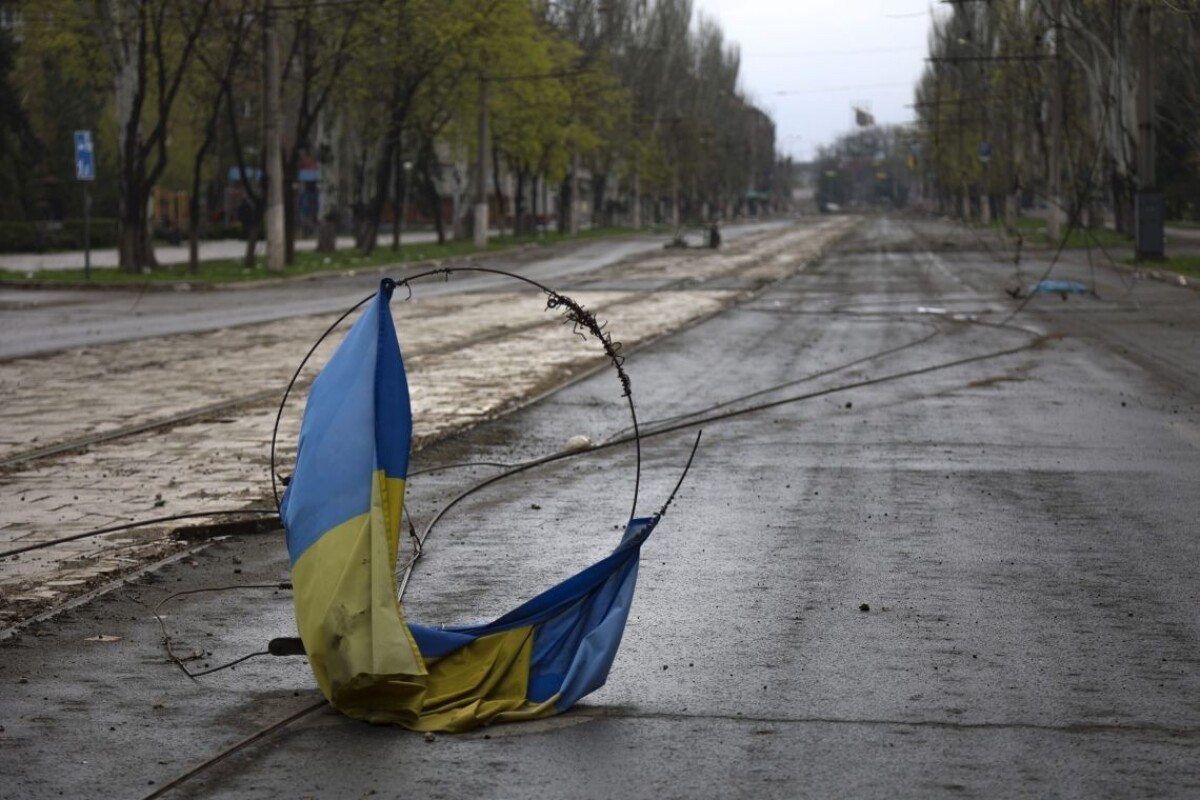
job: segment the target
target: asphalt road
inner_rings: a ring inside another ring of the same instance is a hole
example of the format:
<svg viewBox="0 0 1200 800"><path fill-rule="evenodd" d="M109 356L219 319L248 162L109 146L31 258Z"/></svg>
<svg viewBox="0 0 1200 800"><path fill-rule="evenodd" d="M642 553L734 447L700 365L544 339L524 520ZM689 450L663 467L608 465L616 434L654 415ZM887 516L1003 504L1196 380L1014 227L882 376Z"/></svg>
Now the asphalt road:
<svg viewBox="0 0 1200 800"><path fill-rule="evenodd" d="M1200 307L1194 291L1102 269L1095 274L1096 295L1036 296L1021 308L1003 291L1040 277L1048 255L1025 261L1018 276L1007 254L947 225L878 218L829 257L750 301L632 354L627 362L645 429L742 409L744 413L706 421L699 454L678 499L646 546L633 614L608 685L564 717L432 740L318 711L183 784L171 797L459 797L664 798L1195 797L1200 791L1200 545L1195 534L1200 512ZM287 576L282 542L273 537L229 539L0 646L0 797L142 796L258 729L312 703L317 694L302 659L258 659L192 684L163 659L151 607L172 592L222 584L267 586ZM614 447L523 475L472 497L435 529L406 600L409 618L427 622L472 620L497 614L613 547L633 494L633 451ZM627 425L615 377L602 372L533 406L417 454L413 468L462 462L511 461L556 450L572 434L602 441ZM179 598L163 609L178 650L215 663L256 649L293 628L287 591L246 588ZM697 430L693 426L644 439L640 514L656 510L678 477ZM412 480L409 504L418 526L454 493L490 471L473 465ZM1092 280L1086 259L1072 254L1052 276Z"/></svg>
<svg viewBox="0 0 1200 800"><path fill-rule="evenodd" d="M182 285L175 290L112 289L101 292L91 290L0 288L0 338L0 359L27 356L76 347L195 332L343 310L375 290L381 273L401 277L423 271L429 267L407 267L397 270L384 267L305 281L275 282L209 291ZM661 251L665 236L647 234L627 237L505 252L471 261L471 265L503 267L538 281L550 282L560 289L570 286L570 277L615 264L626 258ZM492 290L512 285L502 277L464 274L444 283L426 282L420 287L424 297L451 292ZM785 221L766 221L729 225L722 234L729 240L781 227ZM701 241L692 233L691 243L697 247Z"/></svg>

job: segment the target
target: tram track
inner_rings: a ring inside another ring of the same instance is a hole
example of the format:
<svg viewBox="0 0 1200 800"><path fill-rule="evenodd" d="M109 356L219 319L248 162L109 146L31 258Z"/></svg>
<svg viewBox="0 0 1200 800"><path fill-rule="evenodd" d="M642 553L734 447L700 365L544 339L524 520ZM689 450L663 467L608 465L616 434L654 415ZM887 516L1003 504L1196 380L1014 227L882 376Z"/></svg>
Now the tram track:
<svg viewBox="0 0 1200 800"><path fill-rule="evenodd" d="M151 419L92 434L67 438L57 442L0 456L0 472L8 471L40 460L84 450L96 446L148 433L164 432L181 425L206 420L250 407L277 403L286 388L286 382L281 382L279 386L208 404L163 417ZM484 342L494 342L557 323L554 319L541 319L522 324L503 324L494 326L441 346L417 349L409 357L409 362L415 366L425 359L470 349ZM680 280L651 291L656 292L673 291L683 286L687 280ZM595 311L602 314L624 301L617 300L597 305ZM311 380L310 375L298 383L298 388L304 389Z"/></svg>
<svg viewBox="0 0 1200 800"><path fill-rule="evenodd" d="M287 381L281 380L278 386L199 406L160 417L145 420L86 435L71 436L52 443L0 455L0 473L8 472L41 460L85 450L97 446L144 434L167 431L178 426L206 420L250 407L276 402L283 393ZM485 342L495 342L502 337L514 337L537 328L555 324L554 320L544 318L516 324L505 322L479 330L468 336L438 346L414 348L407 358L415 365L424 359L469 349ZM637 292L640 296L699 288L692 277L681 277ZM563 282L563 290L588 292L607 291L588 286L603 278L605 269L594 274L573 276ZM772 232L750 234L739 241L738 246L753 248L770 241L776 234ZM622 292L627 296L596 305L592 310L603 315L629 298L630 292ZM774 257L775 250L768 250L763 259ZM313 330L321 329L319 316ZM301 381L300 388L306 386L306 381Z"/></svg>
<svg viewBox="0 0 1200 800"><path fill-rule="evenodd" d="M621 654L623 668L596 709L582 709L556 720L425 743L419 735L369 728L328 711L299 659L274 660L192 684L163 659L145 610L172 592L227 583L232 560L246 583L270 583L287 567L262 539L236 539L114 594L110 608L76 614L11 656L23 671L53 661L59 682L29 672L32 686L8 686L13 790L26 796L83 795L94 787L141 800L262 796L297 786L356 797L428 789L455 797L524 787L561 797L587 796L578 786L608 786L620 796L650 796L652 782L701 795L686 779L698 769L719 793L749 785L730 769L752 751L763 773L811 786L823 779L794 771L796 747L818 750L840 785L892 791L889 768L915 763L909 795L922 797L918 771L952 779L966 762L982 790L1011 785L1010 765L987 760L1019 735L1054 758L1020 763L1056 791L1088 771L1175 793L1195 783L1178 757L1180 737L1194 736L1187 588L1189 494L1166 486L1138 449L1171 445L1158 429L1171 418L1119 402L1117 390L1155 388L1141 371L1110 391L1115 343L1094 353L1057 345L1067 315L1058 301L1004 326L987 322L1007 310L981 272L976 300L914 253L910 261L842 264L836 254L773 304L742 305L713 328L646 351L647 366L682 384L662 420L644 419L646 437L706 427L697 487L679 506L680 526L664 533L644 580L656 590L639 601L640 618ZM596 490L583 476L622 465L614 442L580 454L579 478L548 493L534 531L506 515L530 506L508 483L484 509L463 508L470 545L429 560L418 574L410 611L473 613L490 605L464 597L505 582L493 559L501 553L512 583L544 575L555 554L524 564L522 556L581 538L548 518ZM223 599L175 607L169 633L216 663L290 631L290 595ZM506 432L535 431L548 420L578 420L580 401L602 396L584 388L500 427ZM690 653L717 608L729 619L757 619L757 634ZM770 333L779 354L707 383L727 362L688 369L718 351L733 361ZM429 453L437 461L502 455L490 431ZM986 310L983 320L921 313L916 306L950 297ZM1106 449L1070 420L1111 408ZM1163 570L1125 534L1152 517ZM887 740L886 755L860 772L864 724ZM579 753L598 763L613 754L621 774L579 773ZM1019 389L969 388L1025 370L1035 375ZM1088 672L1099 643L1123 669ZM938 736L953 753L949 763L922 760ZM1155 463L1192 473L1180 446ZM797 385L819 369L842 376L807 388ZM487 584L447 589L447 572ZM715 332L745 334L702 350ZM115 634L110 644L80 643L98 631ZM769 711L783 705L808 710L786 719ZM927 697L901 705L909 685ZM426 492L444 501L450 479ZM862 291L870 315L847 301ZM1114 706L1097 720L1095 696ZM899 272L902 278L882 289L870 285ZM861 285L837 276L858 269ZM91 764L62 760L65 749ZM830 330L827 341L802 333Z"/></svg>
<svg viewBox="0 0 1200 800"><path fill-rule="evenodd" d="M322 315L274 328L258 328L247 335L184 335L182 353L167 341L109 354L91 348L58 356L59 363L37 365L9 385L35 387L39 375L61 379L82 367L98 391L92 410L110 409L126 417L139 415L138 406L118 401L122 396L173 412L0 455L0 478L13 498L32 505L11 504L6 552L41 551L49 555L13 556L2 585L6 598L22 597L19 604L0 607L7 620L18 625L79 593L66 587L49 600L38 599L42 580L89 589L109 579L111 543L90 538L97 531L136 526L138 520L163 519L163 510L211 511L215 516L254 506L266 495L253 491L270 471L254 448L261 422L283 394L282 359L288 341L308 338L307 327L318 331L329 317ZM708 252L668 253L647 260L648 275L627 264L615 274L607 270L573 274L564 281L594 313L613 319L615 329L629 334L627 353L669 331L690 327L817 257L851 226L843 224L817 229L790 229L777 239L769 233L747 238L746 247L710 258ZM595 371L601 360L579 352L569 338L547 330L560 322L534 309L529 316L496 313L513 301L490 291L466 301L441 294L410 318L405 360L415 376L425 367L424 385L478 384L476 363L496 356L498 369L513 369L513 354L565 337L572 361L551 354L533 379L516 382L484 400L481 384L464 395L468 416L477 414L472 404L486 403L484 415L433 423L419 445L432 443L450 431L514 410ZM179 406L210 386L219 392L248 384L252 391L187 408ZM40 433L68 428L49 409L26 402L27 418L51 421ZM422 402L437 413L456 398L436 391ZM215 361L240 351L241 369L228 375ZM172 538L172 533L148 528L137 537L148 544ZM250 362L274 366L257 381ZM318 371L310 366L297 385L302 391ZM288 429L299 420L298 406L288 410ZM522 403L502 399L514 391L526 396ZM489 312L474 314L480 304L492 304ZM151 388L159 376L168 382L160 389ZM472 352L472 359L460 360L456 352ZM729 279L744 275L740 289ZM112 391L102 385L112 375ZM71 510L57 516L55 506ZM75 414L92 426L96 420ZM129 487L116 494L109 487Z"/></svg>
<svg viewBox="0 0 1200 800"><path fill-rule="evenodd" d="M279 396L281 390L271 389L207 405L159 419L155 419L85 436L70 438L50 445L17 452L0 457L0 471L6 471L38 460L67 454L128 437L169 429L176 426L215 417L246 406L264 402Z"/></svg>

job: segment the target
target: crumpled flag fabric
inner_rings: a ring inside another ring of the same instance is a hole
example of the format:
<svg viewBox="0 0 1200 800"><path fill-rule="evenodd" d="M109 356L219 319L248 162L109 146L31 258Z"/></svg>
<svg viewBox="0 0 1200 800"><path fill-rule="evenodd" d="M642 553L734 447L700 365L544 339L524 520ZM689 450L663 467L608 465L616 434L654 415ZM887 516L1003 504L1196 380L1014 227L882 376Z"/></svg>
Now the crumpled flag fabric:
<svg viewBox="0 0 1200 800"><path fill-rule="evenodd" d="M406 376L388 304L395 284L387 280L314 382L302 421L296 467L280 507L291 561L297 623L317 684L331 704L349 716L374 722L400 724L415 730L459 732L494 722L539 718L559 713L604 684L621 640L633 597L641 547L659 520L657 516L631 519L619 544L610 555L487 625L436 627L408 623L397 597L395 578L412 423Z"/></svg>
<svg viewBox="0 0 1200 800"><path fill-rule="evenodd" d="M1030 294L1043 293L1057 293L1066 294L1070 293L1079 294L1085 294L1091 291L1088 286L1077 281L1044 279L1037 282L1031 285L1028 290Z"/></svg>

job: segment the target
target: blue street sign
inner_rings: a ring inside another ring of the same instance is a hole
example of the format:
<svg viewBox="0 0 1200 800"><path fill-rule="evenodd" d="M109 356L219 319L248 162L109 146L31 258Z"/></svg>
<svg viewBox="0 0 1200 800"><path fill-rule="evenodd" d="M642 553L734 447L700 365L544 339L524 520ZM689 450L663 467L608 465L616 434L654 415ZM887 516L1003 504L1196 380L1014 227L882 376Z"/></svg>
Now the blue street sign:
<svg viewBox="0 0 1200 800"><path fill-rule="evenodd" d="M95 179L95 160L91 132L87 130L74 131L76 175L77 179L90 181Z"/></svg>

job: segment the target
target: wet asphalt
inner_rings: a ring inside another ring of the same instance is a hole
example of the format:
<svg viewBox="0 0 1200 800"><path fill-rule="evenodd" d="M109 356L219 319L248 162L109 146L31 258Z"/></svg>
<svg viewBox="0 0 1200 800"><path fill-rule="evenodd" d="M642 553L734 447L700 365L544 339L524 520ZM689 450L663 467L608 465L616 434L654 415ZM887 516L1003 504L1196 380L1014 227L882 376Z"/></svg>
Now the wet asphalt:
<svg viewBox="0 0 1200 800"><path fill-rule="evenodd" d="M791 798L796 797L1193 797L1200 793L1200 540L1200 308L1196 292L1103 269L1095 277L1098 295L1037 296L1004 326L1017 304L1002 291L1026 281L1006 257L949 225L875 218L827 258L733 309L630 354L627 363L644 431L768 403L768 407L644 438L637 513L655 512L674 486L700 427L704 432L694 464L673 506L644 548L637 599L609 684L561 718L434 738L349 721L326 709L306 717L173 790L169 797ZM263 649L268 638L293 632L283 541L272 534L223 540L0 645L0 797L142 797L247 735L318 698L303 659L262 657L192 683L164 659L152 607L173 592L216 586L262 586L178 597L162 608L176 650L196 668ZM599 450L497 483L456 507L434 528L404 603L411 620L459 623L494 616L599 557L615 544L633 497L636 453L625 446ZM418 529L459 490L495 471L476 462L514 462L558 450L571 435L604 442L630 424L615 376L605 371L569 386L529 408L416 454L412 468L451 467L411 480L409 506ZM1087 263L1073 254L1053 275L1091 279ZM1033 254L1022 268L1038 274L1050 256Z"/></svg>

